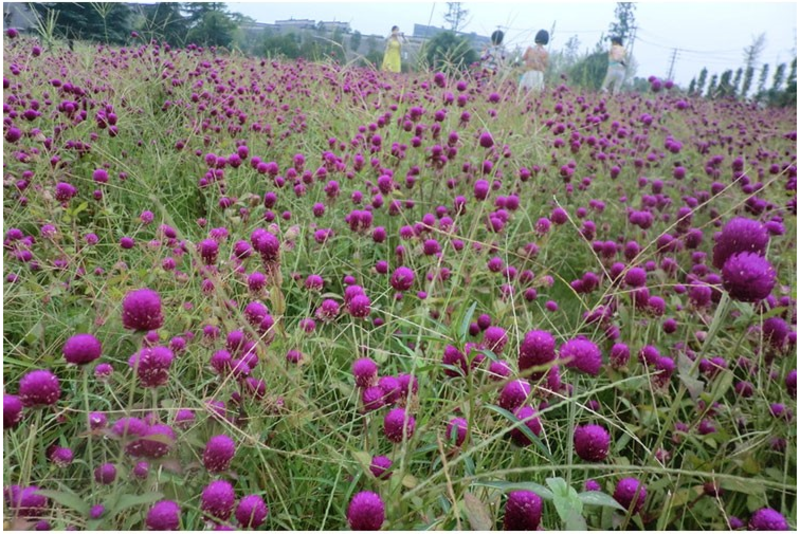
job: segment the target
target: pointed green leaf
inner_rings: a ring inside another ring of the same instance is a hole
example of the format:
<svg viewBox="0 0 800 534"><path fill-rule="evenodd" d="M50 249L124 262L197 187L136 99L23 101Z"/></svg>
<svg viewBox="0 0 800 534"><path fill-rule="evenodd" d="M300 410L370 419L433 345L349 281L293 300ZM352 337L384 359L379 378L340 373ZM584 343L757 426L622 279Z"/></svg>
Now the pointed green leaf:
<svg viewBox="0 0 800 534"><path fill-rule="evenodd" d="M615 508L623 512L627 510L619 504L613 497L605 493L598 491L588 491L578 494L578 497L584 504L589 505L606 507Z"/></svg>
<svg viewBox="0 0 800 534"><path fill-rule="evenodd" d="M65 488L65 491L39 490L36 493L52 500L61 505L76 511L82 515L88 515L90 508L89 504L84 501L76 494Z"/></svg>
<svg viewBox="0 0 800 534"><path fill-rule="evenodd" d="M491 530L492 524L491 516L486 506L481 500L470 493L466 492L463 498L465 511L472 530L485 531Z"/></svg>
<svg viewBox="0 0 800 534"><path fill-rule="evenodd" d="M553 493L546 487L537 483L531 482L513 482L491 481L475 481L473 485L492 488L505 492L525 490L534 492L535 493L545 500L552 500L554 497Z"/></svg>

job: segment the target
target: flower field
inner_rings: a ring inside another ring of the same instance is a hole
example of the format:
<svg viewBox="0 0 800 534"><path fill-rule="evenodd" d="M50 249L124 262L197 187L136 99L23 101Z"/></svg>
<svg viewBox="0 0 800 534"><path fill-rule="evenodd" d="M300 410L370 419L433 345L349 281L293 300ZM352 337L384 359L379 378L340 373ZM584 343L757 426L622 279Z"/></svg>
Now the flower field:
<svg viewBox="0 0 800 534"><path fill-rule="evenodd" d="M18 529L187 530L219 529L322 530L522 529L781 530L797 526L796 335L796 109L760 109L743 101L691 99L655 78L649 94L602 95L553 84L541 95L519 96L515 86L438 73L390 74L333 63L288 62L138 41L126 48L90 47L44 50L25 37L4 38L3 486L5 527Z"/></svg>

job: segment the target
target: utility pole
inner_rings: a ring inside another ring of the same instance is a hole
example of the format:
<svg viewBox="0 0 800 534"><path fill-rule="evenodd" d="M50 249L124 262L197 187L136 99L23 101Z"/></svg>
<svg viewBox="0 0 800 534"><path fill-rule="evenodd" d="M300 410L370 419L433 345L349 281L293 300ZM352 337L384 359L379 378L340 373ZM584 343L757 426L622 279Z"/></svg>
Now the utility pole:
<svg viewBox="0 0 800 534"><path fill-rule="evenodd" d="M674 48L673 51L670 64L669 70L667 75L667 79L670 80L672 79L674 72L674 67L678 52L678 48Z"/></svg>

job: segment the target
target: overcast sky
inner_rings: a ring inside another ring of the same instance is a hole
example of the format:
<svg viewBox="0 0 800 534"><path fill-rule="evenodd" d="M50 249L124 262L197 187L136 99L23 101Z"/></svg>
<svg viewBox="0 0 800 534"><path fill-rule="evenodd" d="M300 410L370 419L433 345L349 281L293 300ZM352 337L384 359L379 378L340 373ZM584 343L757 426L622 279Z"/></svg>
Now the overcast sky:
<svg viewBox="0 0 800 534"><path fill-rule="evenodd" d="M713 73L737 68L743 64L742 51L759 33L766 32L766 46L759 63L770 63L772 71L776 62L790 62L796 55L797 31L797 5L793 2L728 2L643 2L638 4L635 14L638 30L633 52L639 64L638 76L646 77L652 74L662 77L667 76L674 48L679 48L676 58L673 78L685 87L704 65ZM531 44L536 30L556 28L551 40L551 51L561 49L571 36L578 35L581 51L593 48L614 18L615 2L463 2L463 6L469 11L467 24L463 31L487 35L499 28L506 32L505 42L509 48ZM414 23L442 26L447 6L445 2L295 2L227 2L229 8L263 22L296 18L345 21L363 34L388 34L391 26L396 24L408 35L412 35Z"/></svg>

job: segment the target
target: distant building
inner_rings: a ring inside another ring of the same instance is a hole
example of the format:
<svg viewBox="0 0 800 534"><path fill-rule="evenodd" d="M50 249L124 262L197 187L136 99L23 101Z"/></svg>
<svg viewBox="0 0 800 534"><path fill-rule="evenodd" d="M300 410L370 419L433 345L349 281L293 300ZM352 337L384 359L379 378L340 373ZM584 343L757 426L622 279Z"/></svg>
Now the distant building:
<svg viewBox="0 0 800 534"><path fill-rule="evenodd" d="M288 20L281 20L275 21L274 25L277 30L281 32L287 32L305 30L312 30L316 27L316 23L314 20L306 19L290 19Z"/></svg>
<svg viewBox="0 0 800 534"><path fill-rule="evenodd" d="M326 32L334 32L338 30L344 33L350 33L350 27L349 23L345 22L335 21L321 21L316 25Z"/></svg>

